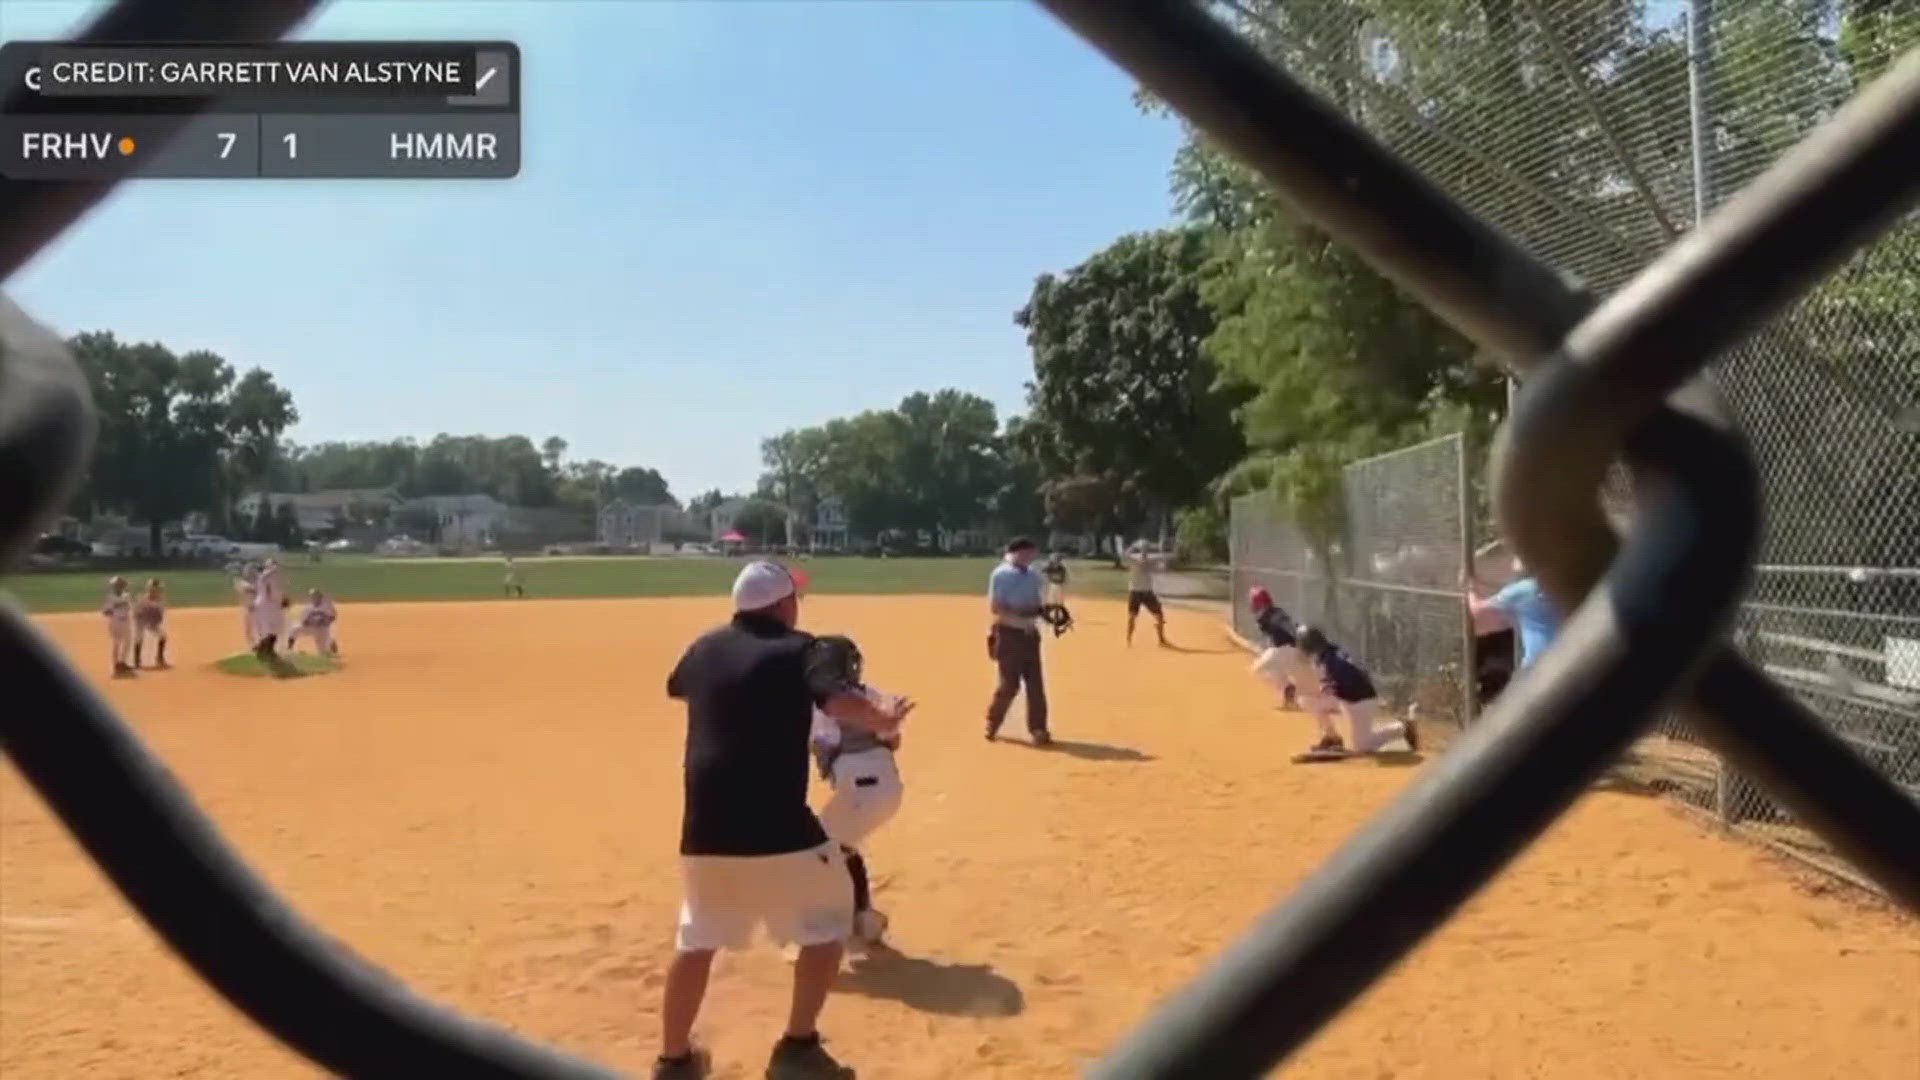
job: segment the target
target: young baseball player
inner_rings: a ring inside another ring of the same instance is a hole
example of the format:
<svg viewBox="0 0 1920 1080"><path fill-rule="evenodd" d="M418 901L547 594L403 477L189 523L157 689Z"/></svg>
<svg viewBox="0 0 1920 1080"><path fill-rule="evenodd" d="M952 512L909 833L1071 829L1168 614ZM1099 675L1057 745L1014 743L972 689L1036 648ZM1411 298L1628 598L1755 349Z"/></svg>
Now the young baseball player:
<svg viewBox="0 0 1920 1080"><path fill-rule="evenodd" d="M504 559L503 595L520 598L524 598L525 594L518 568L511 554L505 554Z"/></svg>
<svg viewBox="0 0 1920 1080"><path fill-rule="evenodd" d="M289 633L287 642L289 653L293 650L298 639L302 634L312 637L318 656L338 656L338 642L333 636L332 627L338 615L333 601L317 588L309 590L307 604L300 621Z"/></svg>
<svg viewBox="0 0 1920 1080"><path fill-rule="evenodd" d="M1321 739L1313 748L1317 751L1339 751L1345 747L1331 720L1335 709L1322 691L1320 673L1298 647L1297 628L1290 616L1274 603L1265 587L1254 587L1249 594L1249 604L1267 646L1253 664L1252 671L1282 694L1282 706L1299 708L1309 713L1320 727Z"/></svg>
<svg viewBox="0 0 1920 1080"><path fill-rule="evenodd" d="M1046 582L1046 604L1055 606L1064 605L1066 598L1066 588L1068 581L1068 569L1060 552L1054 552L1049 557L1041 569Z"/></svg>
<svg viewBox="0 0 1920 1080"><path fill-rule="evenodd" d="M1377 693L1370 677L1355 661L1316 628L1302 626L1297 629L1297 648L1310 660L1321 676L1323 693L1346 718L1350 733L1350 749L1327 747L1324 736L1321 744L1296 757L1297 761L1332 760L1352 754L1374 754L1396 738L1402 739L1410 750L1419 750L1418 732L1412 720L1380 723Z"/></svg>
<svg viewBox="0 0 1920 1080"><path fill-rule="evenodd" d="M252 633L253 651L264 661L274 658L284 630L287 602L277 560L269 559L263 564L256 581L252 607L254 618Z"/></svg>
<svg viewBox="0 0 1920 1080"><path fill-rule="evenodd" d="M257 582L259 570L258 566L252 563L246 563L240 567L234 583L242 614L243 641L247 649L252 650L257 644L254 631L255 625L254 606L258 590Z"/></svg>
<svg viewBox="0 0 1920 1080"><path fill-rule="evenodd" d="M824 830L842 848L853 883L855 908L854 931L848 945L863 950L882 941L888 919L872 906L870 883L860 845L896 814L903 796L903 786L894 757L901 742L898 733L883 738L863 728L838 723L816 707L812 737L814 755L821 777L833 786L833 794L818 815ZM833 635L815 639L822 660L847 673L851 688L879 704L894 698L862 682L862 656L850 638Z"/></svg>
<svg viewBox="0 0 1920 1080"><path fill-rule="evenodd" d="M161 669L169 667L166 656L167 636L165 629L165 607L163 582L156 578L147 579L143 598L134 606L134 638L132 644L132 663L136 669L141 666L144 643L147 636L152 635L156 639L155 667Z"/></svg>
<svg viewBox="0 0 1920 1080"><path fill-rule="evenodd" d="M124 577L116 576L110 579L107 597L101 611L106 620L110 641L113 676L118 677L129 677L135 674L135 668L129 663L133 636L133 601L128 592L128 585Z"/></svg>
<svg viewBox="0 0 1920 1080"><path fill-rule="evenodd" d="M1160 645L1167 646L1163 608L1155 590L1155 573L1165 568L1168 559L1165 555L1152 551L1143 538L1130 546L1124 558L1129 572L1127 607L1126 640L1129 647L1133 638L1137 617L1143 608L1151 613L1155 621L1155 629Z"/></svg>

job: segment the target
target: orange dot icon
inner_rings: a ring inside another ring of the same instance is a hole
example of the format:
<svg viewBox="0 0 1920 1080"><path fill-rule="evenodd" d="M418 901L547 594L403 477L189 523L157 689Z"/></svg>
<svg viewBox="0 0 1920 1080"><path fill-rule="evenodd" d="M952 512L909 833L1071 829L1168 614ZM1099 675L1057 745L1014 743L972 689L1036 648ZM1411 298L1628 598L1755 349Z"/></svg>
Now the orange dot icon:
<svg viewBox="0 0 1920 1080"><path fill-rule="evenodd" d="M124 156L128 156L132 155L136 148L136 141L130 136L122 136L118 141L117 146L120 153Z"/></svg>

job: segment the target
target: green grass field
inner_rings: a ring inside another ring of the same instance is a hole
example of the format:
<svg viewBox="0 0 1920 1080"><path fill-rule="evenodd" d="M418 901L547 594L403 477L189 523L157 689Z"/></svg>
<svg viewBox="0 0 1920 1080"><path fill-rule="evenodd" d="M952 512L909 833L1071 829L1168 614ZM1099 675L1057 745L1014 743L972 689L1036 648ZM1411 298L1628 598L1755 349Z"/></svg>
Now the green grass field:
<svg viewBox="0 0 1920 1080"><path fill-rule="evenodd" d="M291 593L297 601L310 587L322 587L341 602L493 599L502 595L502 565L498 560L422 559L394 560L335 555L316 565L292 558L285 564ZM529 598L725 595L740 564L737 559L582 557L517 560ZM983 594L994 560L962 558L824 558L801 561L814 592L850 594ZM107 571L26 572L7 581L4 588L29 613L92 610L101 603ZM232 584L219 569L158 571L167 584L170 605L178 607L235 604ZM1077 595L1118 595L1125 592L1125 574L1097 561L1072 562L1070 592ZM124 571L136 588L151 571ZM1210 571L1182 576L1212 579Z"/></svg>

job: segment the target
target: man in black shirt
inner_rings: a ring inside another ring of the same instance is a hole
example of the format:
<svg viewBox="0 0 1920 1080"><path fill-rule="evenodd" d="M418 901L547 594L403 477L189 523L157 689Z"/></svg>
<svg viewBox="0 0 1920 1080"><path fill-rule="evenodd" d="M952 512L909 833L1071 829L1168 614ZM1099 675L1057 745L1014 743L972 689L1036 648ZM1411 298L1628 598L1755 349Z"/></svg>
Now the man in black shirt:
<svg viewBox="0 0 1920 1080"><path fill-rule="evenodd" d="M818 648L814 637L796 629L803 578L776 563L758 560L743 567L732 588L736 614L727 625L704 634L689 647L667 681L668 695L686 702L688 715L681 852L685 889L675 958L667 976L662 1012L663 1047L653 1075L659 1080L705 1077L708 1059L691 1044L691 1030L702 1003L715 950L747 946L760 924L778 941L797 945L792 1006L785 1036L775 1047L766 1074L772 1080L853 1077L823 1049L815 1025L853 924L852 882L840 848L830 841L807 803L810 763L809 737L815 705L836 720L884 735L892 735L911 703L899 699L882 708L858 691L856 673L844 669L844 651Z"/></svg>

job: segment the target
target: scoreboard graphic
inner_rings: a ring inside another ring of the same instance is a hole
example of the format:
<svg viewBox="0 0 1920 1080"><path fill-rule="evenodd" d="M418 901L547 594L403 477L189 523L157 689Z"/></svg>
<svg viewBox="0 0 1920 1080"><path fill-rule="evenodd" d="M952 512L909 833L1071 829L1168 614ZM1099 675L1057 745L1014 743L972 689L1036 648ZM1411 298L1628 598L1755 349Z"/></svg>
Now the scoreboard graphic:
<svg viewBox="0 0 1920 1080"><path fill-rule="evenodd" d="M306 42L253 45L112 44L79 46L52 42L9 42L0 46L0 177L21 182L175 178L510 179L520 171L520 50L511 42Z"/></svg>

